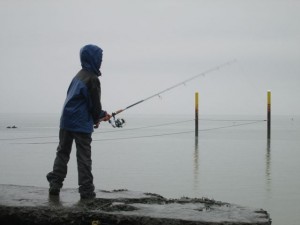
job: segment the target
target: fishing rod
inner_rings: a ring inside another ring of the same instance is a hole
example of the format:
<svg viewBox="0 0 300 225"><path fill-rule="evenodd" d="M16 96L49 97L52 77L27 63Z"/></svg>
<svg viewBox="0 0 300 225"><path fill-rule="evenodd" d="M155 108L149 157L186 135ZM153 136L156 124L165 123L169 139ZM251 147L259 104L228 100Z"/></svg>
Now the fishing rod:
<svg viewBox="0 0 300 225"><path fill-rule="evenodd" d="M178 87L182 85L184 85L188 82L193 80L201 76L205 76L206 74L211 73L215 71L219 70L236 62L236 60L232 60L214 67L207 70L189 78L174 85L167 88L152 95L148 97L138 101L122 109L120 109L112 113L111 115L113 119L109 119L109 123L115 128L115 127L122 128L122 127L125 122L125 120L123 119L116 119L115 116L123 112L128 109L133 107L144 102L153 98L157 96L160 97L160 95L173 89Z"/></svg>

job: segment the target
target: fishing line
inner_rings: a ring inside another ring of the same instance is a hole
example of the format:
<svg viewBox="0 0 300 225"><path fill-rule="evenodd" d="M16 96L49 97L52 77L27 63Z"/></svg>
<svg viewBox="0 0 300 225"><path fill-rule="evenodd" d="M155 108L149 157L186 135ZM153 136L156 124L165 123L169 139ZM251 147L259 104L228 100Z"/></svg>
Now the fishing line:
<svg viewBox="0 0 300 225"><path fill-rule="evenodd" d="M191 131L174 132L170 133L165 133L150 135L135 136L129 137L110 138L102 139L97 139L92 141L103 141L120 140L125 140L143 138L148 138L155 137L168 136L182 134L192 133L196 132L193 130L189 130ZM249 123L235 124L226 126L211 128L205 129L201 129L197 131L207 131L223 129L228 128L242 126L258 123L265 122L265 120L259 120L261 121L247 122Z"/></svg>
<svg viewBox="0 0 300 225"><path fill-rule="evenodd" d="M159 127L171 125L185 123L195 121L191 119L190 120L186 120L174 122L159 124L147 126L132 128L123 129L113 130L103 131L95 132L94 135L99 134L111 133L128 131L144 129ZM58 138L57 135L55 136L44 136L28 137L24 137L8 138L4 138L0 139L2 141L20 140L40 139L51 138Z"/></svg>
<svg viewBox="0 0 300 225"><path fill-rule="evenodd" d="M178 124L182 123L193 122L196 120L194 119L188 119L190 120L186 120L175 122L166 123L153 125L139 127L133 128L122 129L103 131L95 132L94 135L95 136L96 134L111 133L119 132L136 130L152 128L165 126ZM221 122L244 122L246 121L257 122L268 121L266 120L250 120L245 119L241 120L227 119L200 119L198 120L204 121Z"/></svg>
<svg viewBox="0 0 300 225"><path fill-rule="evenodd" d="M190 122L194 121L194 119L190 119L190 120L179 121L177 122L173 122L161 124L152 125L139 127L133 128L122 129L114 130L105 131L95 132L94 136L96 134L107 133L113 133L117 132L128 131L144 129L159 127L171 125L177 124Z"/></svg>
<svg viewBox="0 0 300 225"><path fill-rule="evenodd" d="M261 120L245 119L236 120L234 119L198 119L204 121L219 122L243 122L248 121L257 122L268 121L266 120Z"/></svg>
<svg viewBox="0 0 300 225"><path fill-rule="evenodd" d="M175 135L181 134L194 133L195 131L196 130L192 130L190 131L175 132L169 133L165 133L150 135L137 136L127 137L112 138L102 139L97 139L92 141L102 141L119 140L125 140L142 138L146 138L157 137ZM206 131L217 130L234 127L243 126L257 123L266 122L261 120L262 121L258 121L246 123L240 124L235 124L226 126L211 128L197 130L201 132Z"/></svg>
<svg viewBox="0 0 300 225"><path fill-rule="evenodd" d="M188 119L190 120L185 120L174 122L159 124L152 125L139 127L133 128L121 129L96 132L95 131L94 136L97 134L113 133L120 132L130 131L146 129L151 128L160 127L178 124L186 123L196 121L193 119ZM37 139L55 138L59 138L56 135L54 136L46 136L26 137L8 138L4 138L0 139L2 141L24 140ZM242 122L247 121L256 123L257 122L263 122L268 120L233 120L211 119L198 119L204 121L223 122ZM219 129L217 128L210 128L213 129ZM203 130L198 130L201 131L205 131Z"/></svg>
<svg viewBox="0 0 300 225"><path fill-rule="evenodd" d="M126 137L109 138L97 139L93 139L93 142L103 141L107 141L126 140L134 139L145 138L158 137L175 135L191 133L192 133L196 132L193 130L189 130L191 131L174 132L170 133L164 133L149 135L136 136ZM248 125L265 122L267 120L260 120L258 121L250 122L238 124L235 124L226 126L214 127L215 128L200 129L197 131L202 132L216 130L218 130L235 127L243 126ZM53 141L52 141L50 142L41 142L23 143L10 143L13 144L30 144L34 145L39 144L49 144L58 143Z"/></svg>
<svg viewBox="0 0 300 225"><path fill-rule="evenodd" d="M207 131L216 130L228 128L247 125L258 123L261 123L266 121L268 120L256 120L258 121L248 122L249 123L236 124L225 126L218 127L212 128L201 129L197 131Z"/></svg>

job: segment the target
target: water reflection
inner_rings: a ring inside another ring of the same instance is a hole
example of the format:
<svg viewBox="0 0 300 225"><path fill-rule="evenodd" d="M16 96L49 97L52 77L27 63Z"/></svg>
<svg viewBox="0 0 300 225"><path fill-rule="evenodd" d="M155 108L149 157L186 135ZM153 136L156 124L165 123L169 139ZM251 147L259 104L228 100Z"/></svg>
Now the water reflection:
<svg viewBox="0 0 300 225"><path fill-rule="evenodd" d="M266 182L266 187L267 191L270 191L271 189L271 140L269 139L267 139L266 155L265 159L266 157L266 166L265 170Z"/></svg>

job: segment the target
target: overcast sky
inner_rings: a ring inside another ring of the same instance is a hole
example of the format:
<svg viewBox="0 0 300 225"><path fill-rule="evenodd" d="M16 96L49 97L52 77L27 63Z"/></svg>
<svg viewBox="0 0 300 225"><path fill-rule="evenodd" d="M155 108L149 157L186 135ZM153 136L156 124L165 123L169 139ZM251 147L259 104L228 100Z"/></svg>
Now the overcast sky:
<svg viewBox="0 0 300 225"><path fill-rule="evenodd" d="M82 1L74 0L0 0L0 25L1 29L0 42L0 92L0 113L14 112L23 113L60 113L70 81L80 68L79 51L83 45L92 43L100 46L104 52L101 81L103 108L110 112L123 108L202 72L236 58L237 63L189 82L182 86L127 110L127 114L146 113L181 114L194 113L194 94L197 90L200 95L200 113L207 115L222 114L266 115L267 90L272 90L272 114L300 115L300 1L294 0L157 0L150 1L136 0L123 0L115 1L93 0Z"/></svg>

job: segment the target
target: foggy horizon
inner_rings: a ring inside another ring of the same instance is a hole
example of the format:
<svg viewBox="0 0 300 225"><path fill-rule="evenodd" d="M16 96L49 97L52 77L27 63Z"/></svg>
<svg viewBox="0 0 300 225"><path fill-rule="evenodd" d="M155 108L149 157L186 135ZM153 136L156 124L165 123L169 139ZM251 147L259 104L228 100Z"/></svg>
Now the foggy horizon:
<svg viewBox="0 0 300 225"><path fill-rule="evenodd" d="M115 2L99 1L36 1L30 0L25 2L13 0L0 2L1 31L0 42L2 52L0 63L1 73L0 77L1 105L0 113L60 113L65 99L68 87L72 79L80 69L79 49L86 44L95 44L103 49L103 56L101 84L103 109L112 112L126 107L198 74L231 60L238 60L234 64L191 81L150 100L125 111L128 114L194 114L194 92L200 92L199 113L203 115L265 115L267 108L267 91L272 90L272 115L300 115L300 106L298 102L300 82L299 72L300 46L300 2L291 0L285 1L239 1L235 0L225 1L144 1L119 1Z"/></svg>

